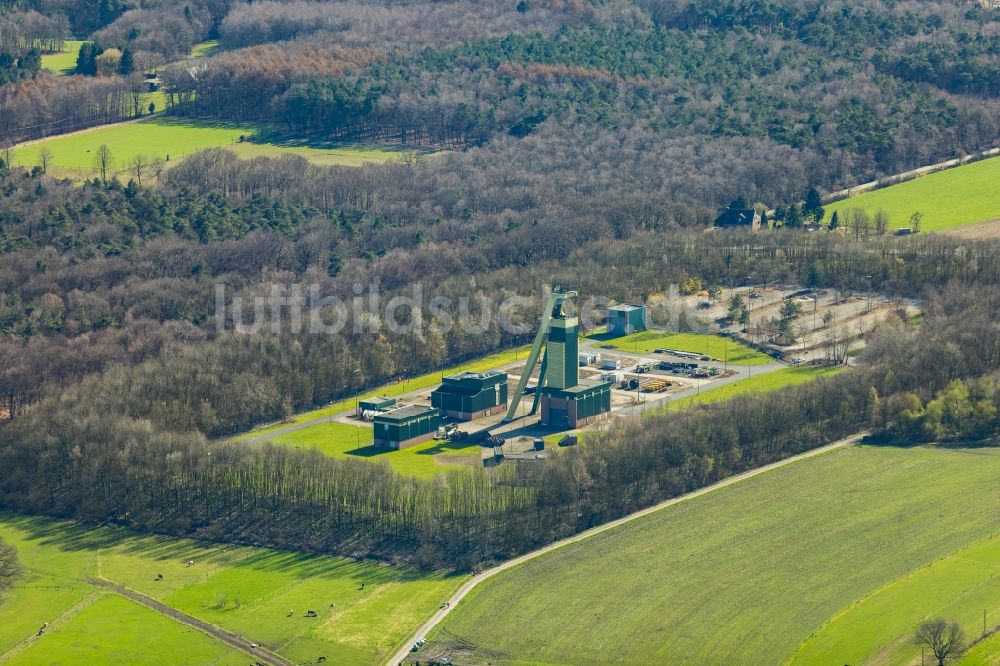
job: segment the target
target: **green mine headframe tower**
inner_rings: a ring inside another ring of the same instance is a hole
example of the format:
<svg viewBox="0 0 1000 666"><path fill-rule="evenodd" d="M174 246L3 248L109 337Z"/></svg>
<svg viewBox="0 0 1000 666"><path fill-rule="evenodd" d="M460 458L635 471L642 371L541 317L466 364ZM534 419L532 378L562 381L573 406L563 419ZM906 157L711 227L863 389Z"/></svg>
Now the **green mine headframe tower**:
<svg viewBox="0 0 1000 666"><path fill-rule="evenodd" d="M548 298L546 306L543 311L539 327L523 371L509 405L504 422L511 422L515 416L529 379L544 344L545 350L542 360L538 385L530 414L536 414L543 384L562 389L571 388L579 384L579 364L577 330L577 318L566 316L561 307L567 299L577 296L577 292L565 290L556 285Z"/></svg>

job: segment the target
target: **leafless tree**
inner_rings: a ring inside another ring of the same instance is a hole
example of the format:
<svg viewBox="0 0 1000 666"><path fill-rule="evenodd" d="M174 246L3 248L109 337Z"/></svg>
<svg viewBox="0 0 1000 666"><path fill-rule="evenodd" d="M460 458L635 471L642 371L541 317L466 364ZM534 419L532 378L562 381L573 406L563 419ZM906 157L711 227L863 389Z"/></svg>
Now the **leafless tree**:
<svg viewBox="0 0 1000 666"><path fill-rule="evenodd" d="M53 156L52 152L47 146L43 146L40 150L38 154L38 158L39 166L41 166L43 172L47 172L47 168L51 161Z"/></svg>
<svg viewBox="0 0 1000 666"><path fill-rule="evenodd" d="M100 179L106 183L109 172L113 171L114 163L113 155L110 149L106 144L102 144L97 149L94 160L94 165L100 174Z"/></svg>
<svg viewBox="0 0 1000 666"><path fill-rule="evenodd" d="M889 224L889 216L887 212L882 209L879 209L874 216L874 225L875 231L879 236L883 235L887 232Z"/></svg>
<svg viewBox="0 0 1000 666"><path fill-rule="evenodd" d="M143 174L150 165L151 161L149 157L141 153L136 155L130 160L129 165L130 169L135 176L139 185L142 185L142 178Z"/></svg>
<svg viewBox="0 0 1000 666"><path fill-rule="evenodd" d="M923 622L918 628L916 634L916 641L919 645L929 648L937 660L939 666L944 666L949 661L957 659L962 653L965 647L964 633L958 623L940 618L936 618Z"/></svg>

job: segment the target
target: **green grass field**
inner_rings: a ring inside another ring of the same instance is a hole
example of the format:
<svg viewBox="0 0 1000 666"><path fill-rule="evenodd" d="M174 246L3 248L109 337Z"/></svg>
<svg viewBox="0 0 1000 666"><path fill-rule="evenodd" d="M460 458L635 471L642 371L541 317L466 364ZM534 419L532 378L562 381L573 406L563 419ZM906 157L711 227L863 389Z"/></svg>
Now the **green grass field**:
<svg viewBox="0 0 1000 666"><path fill-rule="evenodd" d="M104 594L81 609L79 613L64 623L47 630L44 637L16 654L6 663L33 666L40 664L155 664L160 663L245 665L250 657L213 638L133 602L112 594Z"/></svg>
<svg viewBox="0 0 1000 666"><path fill-rule="evenodd" d="M432 372L409 379L385 385L360 393L358 397L347 398L327 406L318 408L297 414L292 419L292 423L306 423L355 409L356 402L374 396L397 397L410 392L434 387L440 383L442 372ZM443 375L466 371L477 372L496 368L526 357L528 345L495 353L445 369ZM233 439L247 439L286 427L287 424L273 423L260 427L238 436Z"/></svg>
<svg viewBox="0 0 1000 666"><path fill-rule="evenodd" d="M242 156L297 154L317 163L354 165L397 159L402 155L400 151L359 146L313 148L306 146L281 146L274 144L239 143L239 136L252 137L258 130L252 125L233 123L213 123L158 117L141 122L123 123L100 127L67 135L53 137L14 148L14 164L31 168L39 162L38 155L44 145L53 153L49 171L52 175L76 179L93 177L97 172L94 162L97 148L102 144L110 147L114 160L114 170L125 171L134 156L141 154L176 162L191 153L213 147L229 147ZM161 110L165 104L162 93L153 93L148 98Z"/></svg>
<svg viewBox="0 0 1000 666"><path fill-rule="evenodd" d="M593 335L590 340L598 345L635 353L651 353L658 348L666 348L707 355L720 361L726 360L733 365L755 365L771 363L773 359L767 355L756 351L738 342L722 336L708 334L688 333L672 333L661 331L649 330L629 335L605 339L603 335Z"/></svg>
<svg viewBox="0 0 1000 666"><path fill-rule="evenodd" d="M831 204L826 207L826 220L837 210L841 216L846 208L862 208L872 215L881 208L890 215L890 228L908 227L911 213L922 212L921 231L932 232L982 221L1000 218L1000 164L1000 156L932 174Z"/></svg>
<svg viewBox="0 0 1000 666"><path fill-rule="evenodd" d="M17 548L25 574L0 604L0 661L13 655L15 663L247 664L250 657L184 625L86 581L100 575L269 648L298 663L314 662L319 655L326 655L330 664L377 664L428 616L465 579L459 576L425 575L410 569L342 559L135 534L112 528L88 529L73 523L0 514L0 537ZM44 621L50 624L43 638L24 647L21 642L33 637ZM306 610L316 610L318 618L305 618Z"/></svg>
<svg viewBox="0 0 1000 666"><path fill-rule="evenodd" d="M802 645L789 663L796 664L820 664L826 656L833 655L847 663L904 664L920 657L920 648L914 644L913 636L915 628L923 618L943 617L960 621L969 639L982 635L984 609L988 628L1000 623L1000 536L994 536L955 553L882 588L836 617Z"/></svg>
<svg viewBox="0 0 1000 666"><path fill-rule="evenodd" d="M831 617L889 583L994 533L1000 502L995 483L1000 470L1000 449L851 447L805 460L670 507L594 538L563 548L489 580L474 590L438 628L420 656L426 659L445 652L458 663L541 664L669 663L674 664L778 664L786 659ZM461 644L482 648L476 655L462 654ZM844 664L838 654L819 663ZM914 619L924 615L928 609L912 608Z"/></svg>
<svg viewBox="0 0 1000 666"><path fill-rule="evenodd" d="M995 666L1000 663L1000 631L992 635L969 649L959 662L960 666Z"/></svg>
<svg viewBox="0 0 1000 666"><path fill-rule="evenodd" d="M429 479L440 473L466 466L480 464L480 446L442 441L428 441L400 451L388 451L372 446L372 428L370 424L356 425L335 421L314 425L276 437L269 442L309 450L315 450L332 457L361 457L373 462L387 462L399 473Z"/></svg>
<svg viewBox="0 0 1000 666"><path fill-rule="evenodd" d="M77 57L84 40L66 40L62 51L58 53L42 55L42 68L57 74L68 75L75 71ZM190 58L199 58L211 55L220 48L219 40L208 40L194 45L189 55ZM160 109L165 108L157 104Z"/></svg>
<svg viewBox="0 0 1000 666"><path fill-rule="evenodd" d="M214 40L207 40L194 45L189 55L190 58L199 58L208 56L214 54L220 47L220 41L216 39Z"/></svg>
<svg viewBox="0 0 1000 666"><path fill-rule="evenodd" d="M81 45L85 42L82 40L66 40L62 51L58 53L43 55L41 59L41 67L56 74L65 75L71 74L75 71L77 58Z"/></svg>
<svg viewBox="0 0 1000 666"><path fill-rule="evenodd" d="M821 377L831 376L843 370L843 366L804 366L800 367L789 367L759 375L752 375L746 379L703 391L698 395L691 396L670 402L669 409L682 409L698 404L708 404L728 400L739 396L766 393L790 386L809 382Z"/></svg>

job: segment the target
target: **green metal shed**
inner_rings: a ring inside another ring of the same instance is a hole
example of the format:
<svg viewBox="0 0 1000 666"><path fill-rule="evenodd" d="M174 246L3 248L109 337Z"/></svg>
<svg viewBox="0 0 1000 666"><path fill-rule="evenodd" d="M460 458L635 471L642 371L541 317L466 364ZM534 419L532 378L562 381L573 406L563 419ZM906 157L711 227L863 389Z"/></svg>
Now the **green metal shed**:
<svg viewBox="0 0 1000 666"><path fill-rule="evenodd" d="M440 417L436 408L414 405L399 407L390 411L378 414L373 419L374 446L382 448L393 449L402 449L432 438L440 424Z"/></svg>
<svg viewBox="0 0 1000 666"><path fill-rule="evenodd" d="M377 396L373 396L359 401L359 408L362 413L366 411L387 411L396 405L396 399L387 397Z"/></svg>

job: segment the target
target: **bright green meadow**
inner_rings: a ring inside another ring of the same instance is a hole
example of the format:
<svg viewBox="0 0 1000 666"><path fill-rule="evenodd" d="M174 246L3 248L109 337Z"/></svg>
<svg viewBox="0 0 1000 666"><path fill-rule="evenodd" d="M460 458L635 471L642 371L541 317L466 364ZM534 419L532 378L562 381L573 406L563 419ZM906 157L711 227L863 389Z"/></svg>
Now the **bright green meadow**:
<svg viewBox="0 0 1000 666"><path fill-rule="evenodd" d="M843 366L801 366L797 367L789 367L757 375L752 375L745 379L702 391L699 395L692 395L669 403L669 408L674 409L686 408L694 405L715 403L741 396L767 393L791 386L809 382L822 377L832 376L843 370Z"/></svg>
<svg viewBox="0 0 1000 666"><path fill-rule="evenodd" d="M826 207L826 220L836 211L842 216L847 208L862 208L872 215L880 208L890 216L890 228L910 227L909 217L915 212L923 213L920 230L926 232L939 231L972 223L1000 218L1000 156L927 175L831 204Z"/></svg>
<svg viewBox="0 0 1000 666"><path fill-rule="evenodd" d="M733 365L757 365L770 363L774 360L767 355L756 351L738 342L719 335L692 333L675 333L653 330L649 330L619 337L606 338L606 334L594 335L591 340L602 347L637 353L652 353L657 347L707 355L719 361L726 361Z"/></svg>
<svg viewBox="0 0 1000 666"><path fill-rule="evenodd" d="M1000 469L1000 450L852 446L800 461L667 508L590 539L561 548L482 583L446 618L422 653L425 659L445 650L458 663L593 665L611 663L730 664L779 664L787 659L831 618L889 584L992 535L1000 506L996 483ZM986 568L957 580L936 599L909 593L898 598L899 627L872 639L873 648L915 628L921 619L948 604L962 608L961 594L982 589ZM822 660L803 659L800 663L853 663L826 655Z"/></svg>
<svg viewBox="0 0 1000 666"><path fill-rule="evenodd" d="M203 122L162 117L157 117L138 122L118 123L33 142L14 148L14 163L29 168L39 163L39 153L44 145L52 154L49 170L52 175L77 179L94 177L97 173L95 159L98 146L108 145L113 157L113 169L127 179L129 164L136 155L144 155L173 163L194 152L210 148L227 147L243 157L274 156L297 154L320 164L341 164L352 166L368 162L382 162L399 158L403 153L397 150L373 148L368 146L348 146L316 148L302 145L282 146L277 144L240 142L240 136L249 139L259 131L256 127L248 124Z"/></svg>
<svg viewBox="0 0 1000 666"><path fill-rule="evenodd" d="M176 609L240 635L299 663L314 662L323 654L329 663L351 665L377 664L406 638L465 579L460 576L420 573L412 569L351 560L130 533L120 529L83 527L71 522L0 514L0 538L16 547L25 575L0 603L0 661L8 657L18 664L88 663L93 664L251 664L249 656L179 622L87 582L99 576L159 600ZM44 622L50 623L43 637L35 634ZM307 610L315 610L318 618L305 617Z"/></svg>

